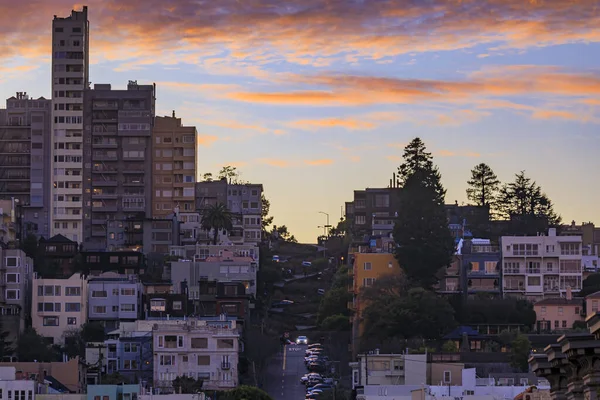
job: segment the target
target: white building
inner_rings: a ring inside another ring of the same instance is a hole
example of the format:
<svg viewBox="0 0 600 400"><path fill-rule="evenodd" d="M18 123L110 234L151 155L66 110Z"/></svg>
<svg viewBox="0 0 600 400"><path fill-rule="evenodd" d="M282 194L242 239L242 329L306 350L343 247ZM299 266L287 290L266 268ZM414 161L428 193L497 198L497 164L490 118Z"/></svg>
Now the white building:
<svg viewBox="0 0 600 400"><path fill-rule="evenodd" d="M88 287L86 277L76 273L67 279L46 279L34 277L33 282L32 319L32 325L40 335L51 339L53 343L62 343L64 333L69 329L77 329L87 321L87 295Z"/></svg>
<svg viewBox="0 0 600 400"><path fill-rule="evenodd" d="M206 321L194 319L186 320L166 320L156 321L152 329L154 354L154 386L164 392L169 393L172 389L172 381L180 375L203 380L203 389L224 390L235 388L238 384L239 334L235 321L229 321L222 317L220 321Z"/></svg>
<svg viewBox="0 0 600 400"><path fill-rule="evenodd" d="M33 400L33 396L43 390L42 386L33 380L17 379L16 367L4 366L0 368L0 398L12 400Z"/></svg>
<svg viewBox="0 0 600 400"><path fill-rule="evenodd" d="M550 228L548 235L528 236L506 236L501 238L501 243L503 274L503 295L523 297L533 301L544 299L542 298L565 296L568 288L575 292L581 290L583 277L582 258L582 236L556 236L556 229Z"/></svg>
<svg viewBox="0 0 600 400"><path fill-rule="evenodd" d="M83 6L82 11L72 11L70 16L63 18L55 16L52 25L52 153L51 165L53 180L53 192L51 198L51 236L61 234L76 242L82 242L83 148L83 94L89 83L89 22L87 16L87 7Z"/></svg>

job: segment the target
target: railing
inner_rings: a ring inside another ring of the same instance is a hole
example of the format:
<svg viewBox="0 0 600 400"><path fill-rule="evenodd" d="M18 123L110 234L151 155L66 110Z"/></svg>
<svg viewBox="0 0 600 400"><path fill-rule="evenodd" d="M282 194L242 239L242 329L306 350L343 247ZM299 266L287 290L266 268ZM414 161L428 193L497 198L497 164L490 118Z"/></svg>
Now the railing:
<svg viewBox="0 0 600 400"><path fill-rule="evenodd" d="M223 370L227 370L231 369L231 364L228 362L222 362L221 365L221 369Z"/></svg>

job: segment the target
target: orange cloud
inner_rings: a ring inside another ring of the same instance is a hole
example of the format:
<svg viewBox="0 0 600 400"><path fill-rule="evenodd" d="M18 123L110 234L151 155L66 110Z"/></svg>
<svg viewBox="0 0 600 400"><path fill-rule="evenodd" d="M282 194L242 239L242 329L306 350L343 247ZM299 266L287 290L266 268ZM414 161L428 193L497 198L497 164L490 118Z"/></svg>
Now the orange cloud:
<svg viewBox="0 0 600 400"><path fill-rule="evenodd" d="M462 152L458 153L454 151L446 150L440 150L436 152L436 155L442 157L470 157L477 158L481 156L481 154L476 152Z"/></svg>
<svg viewBox="0 0 600 400"><path fill-rule="evenodd" d="M387 159L391 161L398 162L402 161L402 157L401 156L393 155L388 155L390 156L386 156L386 160Z"/></svg>
<svg viewBox="0 0 600 400"><path fill-rule="evenodd" d="M388 143L387 145L388 147L404 149L406 147L406 143Z"/></svg>
<svg viewBox="0 0 600 400"><path fill-rule="evenodd" d="M215 142L219 140L218 136L210 135L198 134L197 137L198 143L200 146L209 147Z"/></svg>
<svg viewBox="0 0 600 400"><path fill-rule="evenodd" d="M290 164L288 161L280 159L264 158L258 160L260 163L268 165L274 167L284 168L290 166Z"/></svg>
<svg viewBox="0 0 600 400"><path fill-rule="evenodd" d="M437 155L443 157L453 157L457 155L456 153L448 150L441 150L437 152Z"/></svg>
<svg viewBox="0 0 600 400"><path fill-rule="evenodd" d="M372 129L376 127L374 123L351 118L343 119L345 118L326 118L324 119L300 120L291 122L290 125L301 129L307 129L312 130L322 128L341 127L350 130L365 130Z"/></svg>
<svg viewBox="0 0 600 400"><path fill-rule="evenodd" d="M318 166L329 165L333 164L333 160L329 159L320 159L316 160L306 160L303 162L307 165L312 166Z"/></svg>

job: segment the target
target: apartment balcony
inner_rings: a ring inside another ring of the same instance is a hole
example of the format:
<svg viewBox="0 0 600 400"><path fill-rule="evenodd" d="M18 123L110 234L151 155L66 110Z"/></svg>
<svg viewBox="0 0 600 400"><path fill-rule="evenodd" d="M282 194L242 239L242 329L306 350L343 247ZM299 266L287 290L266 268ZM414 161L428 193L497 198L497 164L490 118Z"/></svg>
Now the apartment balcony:
<svg viewBox="0 0 600 400"><path fill-rule="evenodd" d="M133 165L128 165L127 168L122 171L122 173L127 174L137 173L137 174L146 172L145 171L145 167L144 164L131 164Z"/></svg>
<svg viewBox="0 0 600 400"><path fill-rule="evenodd" d="M95 200L114 200L118 199L119 195L115 192L106 192L102 193L92 193L92 199Z"/></svg>
<svg viewBox="0 0 600 400"><path fill-rule="evenodd" d="M501 251L500 250L499 246L493 245L473 245L471 249L472 254L473 253L498 253Z"/></svg>
<svg viewBox="0 0 600 400"><path fill-rule="evenodd" d="M512 286L506 286L503 288L504 292L525 292L525 285L523 284L524 285Z"/></svg>
<svg viewBox="0 0 600 400"><path fill-rule="evenodd" d="M231 368L231 363L229 362L222 362L221 365L221 369L224 370L230 370Z"/></svg>
<svg viewBox="0 0 600 400"><path fill-rule="evenodd" d="M124 182L122 182L122 185L125 187L140 187L145 185L145 184L144 180L140 179L141 180L128 180Z"/></svg>
<svg viewBox="0 0 600 400"><path fill-rule="evenodd" d="M54 217L54 220L59 221L75 221L82 220L82 215L68 214L59 214Z"/></svg>
<svg viewBox="0 0 600 400"><path fill-rule="evenodd" d="M95 165L92 170L92 173L109 174L115 174L119 172L117 168L111 166L107 166L103 164L99 164L101 165Z"/></svg>
<svg viewBox="0 0 600 400"><path fill-rule="evenodd" d="M92 161L118 161L118 157L116 155L98 154L94 154L92 157Z"/></svg>
<svg viewBox="0 0 600 400"><path fill-rule="evenodd" d="M92 225L105 225L107 222L107 220L105 219L92 219L91 221Z"/></svg>
<svg viewBox="0 0 600 400"><path fill-rule="evenodd" d="M119 210L118 206L115 204L107 204L105 205L100 205L96 206L92 205L92 212L105 213L111 213L118 212Z"/></svg>
<svg viewBox="0 0 600 400"><path fill-rule="evenodd" d="M118 102L114 101L94 101L93 106L93 110L118 110Z"/></svg>
<svg viewBox="0 0 600 400"><path fill-rule="evenodd" d="M112 141L104 141L100 142L95 142L92 144L92 148L95 149L115 149L119 146L118 145L116 142Z"/></svg>
<svg viewBox="0 0 600 400"><path fill-rule="evenodd" d="M559 287L557 283L556 285L548 286L544 286L543 292L547 294L552 293L560 293Z"/></svg>
<svg viewBox="0 0 600 400"><path fill-rule="evenodd" d="M384 223L374 223L373 222L371 230L393 230L394 226L394 224Z"/></svg>
<svg viewBox="0 0 600 400"><path fill-rule="evenodd" d="M145 211L145 204L141 204L129 203L123 205L123 212L130 212Z"/></svg>
<svg viewBox="0 0 600 400"><path fill-rule="evenodd" d="M110 178L106 179L92 179L92 186L95 187L115 187L119 184L118 183L115 178Z"/></svg>
<svg viewBox="0 0 600 400"><path fill-rule="evenodd" d="M498 271L481 271L477 270L479 271L468 271L467 275L470 277L479 278L496 278L500 276L500 272Z"/></svg>
<svg viewBox="0 0 600 400"><path fill-rule="evenodd" d="M107 357L110 359L116 359L117 357L117 352L113 352L109 351Z"/></svg>
<svg viewBox="0 0 600 400"><path fill-rule="evenodd" d="M505 268L503 271L504 275L524 275L526 272L525 268Z"/></svg>

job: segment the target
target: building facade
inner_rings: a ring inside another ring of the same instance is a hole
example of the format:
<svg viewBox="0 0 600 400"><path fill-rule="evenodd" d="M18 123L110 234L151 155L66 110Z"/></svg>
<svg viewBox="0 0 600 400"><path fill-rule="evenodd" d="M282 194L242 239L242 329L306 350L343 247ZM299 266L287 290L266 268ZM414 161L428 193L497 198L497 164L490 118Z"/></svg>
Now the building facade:
<svg viewBox="0 0 600 400"><path fill-rule="evenodd" d="M41 97L37 99L30 98L25 92L20 92L6 101L6 110L0 110L0 199L16 201L15 207L18 217L15 222L19 224L20 240L24 239L30 232L40 237L49 237L50 231L50 203L52 177L49 162L51 158L51 101Z"/></svg>
<svg viewBox="0 0 600 400"><path fill-rule="evenodd" d="M386 188L367 188L364 190L354 190L353 202L346 202L345 207L346 217L350 224L352 231L356 238L376 236L390 236L394 226L394 221L400 206L400 200L402 189L397 187L392 183L394 186Z"/></svg>
<svg viewBox="0 0 600 400"><path fill-rule="evenodd" d="M549 228L548 235L528 236L505 236L501 238L503 274L503 295L522 297L534 301L549 297L564 297L568 289L575 293L581 290L583 273L582 266L582 240L580 236L557 236L555 228Z"/></svg>
<svg viewBox="0 0 600 400"><path fill-rule="evenodd" d="M64 343L64 334L67 330L80 328L87 320L88 287L86 277L77 272L67 279L44 279L36 276L33 280L33 294L31 315L33 328L42 336L55 344Z"/></svg>
<svg viewBox="0 0 600 400"><path fill-rule="evenodd" d="M83 178L83 145L84 127L83 123L84 111L83 103L85 91L89 83L89 22L85 5L81 11L72 11L70 16L63 18L54 16L52 28L52 145L51 169L53 176L53 184L51 222L51 235L61 234L77 243L83 240L82 230Z"/></svg>
<svg viewBox="0 0 600 400"><path fill-rule="evenodd" d="M0 285L2 286L0 307L1 311L0 316L3 322L3 329L9 332L8 340L15 342L20 332L24 330L26 326L26 322L29 318L31 309L31 294L33 271L33 262L22 250L16 249L4 249L0 246Z"/></svg>
<svg viewBox="0 0 600 400"><path fill-rule="evenodd" d="M153 373L152 333L149 329L142 331L137 330L138 323L125 323L120 326L121 329L108 333L105 343L106 349L106 373L110 374L117 373L124 377L131 383L140 383L144 386L149 386L152 381Z"/></svg>
<svg viewBox="0 0 600 400"><path fill-rule="evenodd" d="M206 321L192 319L185 321L157 321L152 330L154 353L154 385L163 392L172 392L172 381L179 376L186 376L203 381L203 389L223 390L235 388L238 384L239 336L235 321L227 320L223 317L222 320L210 323Z"/></svg>
<svg viewBox="0 0 600 400"><path fill-rule="evenodd" d="M502 295L501 262L501 254L499 246L493 243L488 239L474 239L460 239L457 249L457 256L460 260L459 264L461 268L460 274L461 278L461 289L464 296L482 293L498 296Z"/></svg>
<svg viewBox="0 0 600 400"><path fill-rule="evenodd" d="M570 291L567 291L566 298L548 298L539 301L534 304L534 310L536 314L536 328L538 332L557 332L573 330L576 322L582 323L585 321L584 298L573 298Z"/></svg>
<svg viewBox="0 0 600 400"><path fill-rule="evenodd" d="M152 206L152 133L155 109L155 85L138 85L136 81L129 81L126 90L113 90L110 84L95 84L93 90L87 90L85 98L85 126L86 138L84 159L85 167L84 174L91 179L84 179L84 245L87 250L117 250L126 248L128 221L143 221L151 218Z"/></svg>
<svg viewBox="0 0 600 400"><path fill-rule="evenodd" d="M79 252L79 245L75 242L59 234L48 239L40 238L38 249L41 259L53 268L60 277L67 278L77 271L74 270L77 268L76 261L76 257Z"/></svg>
<svg viewBox="0 0 600 400"><path fill-rule="evenodd" d="M108 329L118 329L120 322L133 322L141 317L140 307L142 295L142 286L138 279L132 276L122 276L112 272L108 272L96 277L90 278L88 282L88 293L89 321L99 321Z"/></svg>
<svg viewBox="0 0 600 400"><path fill-rule="evenodd" d="M173 111L173 117L156 117L152 135L152 157L153 171L152 214L153 218L166 218L178 210L186 213L195 212L195 188L197 165L197 129L192 126L183 126L180 118L176 118Z"/></svg>

